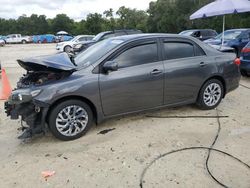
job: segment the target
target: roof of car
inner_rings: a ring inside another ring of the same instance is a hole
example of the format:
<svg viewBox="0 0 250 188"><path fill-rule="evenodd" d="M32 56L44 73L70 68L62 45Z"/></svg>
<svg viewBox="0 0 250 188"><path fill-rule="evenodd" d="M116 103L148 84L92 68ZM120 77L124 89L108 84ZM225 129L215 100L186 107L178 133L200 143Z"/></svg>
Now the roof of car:
<svg viewBox="0 0 250 188"><path fill-rule="evenodd" d="M94 37L94 35L78 35L75 37Z"/></svg>
<svg viewBox="0 0 250 188"><path fill-rule="evenodd" d="M225 31L243 31L250 30L250 28L239 28L237 29L230 29Z"/></svg>
<svg viewBox="0 0 250 188"><path fill-rule="evenodd" d="M110 31L99 32L104 34L108 33L111 33L125 31L139 31L141 30L133 29L122 29L118 30L114 30Z"/></svg>
<svg viewBox="0 0 250 188"><path fill-rule="evenodd" d="M151 37L167 37L182 38L189 38L189 39L191 38L187 36L183 36L176 34L160 33L143 33L141 34L135 34L129 35L125 35L114 37L112 38L114 39L118 39L128 41L126 40L141 39Z"/></svg>
<svg viewBox="0 0 250 188"><path fill-rule="evenodd" d="M181 32L184 32L197 31L216 31L212 29L191 29L189 30L185 30Z"/></svg>

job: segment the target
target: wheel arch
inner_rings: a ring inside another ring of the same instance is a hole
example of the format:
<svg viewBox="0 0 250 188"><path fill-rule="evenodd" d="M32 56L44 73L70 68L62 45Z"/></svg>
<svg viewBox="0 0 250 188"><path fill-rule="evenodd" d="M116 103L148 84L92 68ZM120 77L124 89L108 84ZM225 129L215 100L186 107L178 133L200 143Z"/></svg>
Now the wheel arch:
<svg viewBox="0 0 250 188"><path fill-rule="evenodd" d="M204 81L200 88L198 93L197 98L197 100L199 96L202 88L204 84L208 81L212 79L216 79L220 81L221 82L223 86L223 92L224 90L223 94L224 92L223 97L224 98L226 94L226 88L227 90L226 85L225 79L221 76L219 75L214 75L210 77Z"/></svg>
<svg viewBox="0 0 250 188"><path fill-rule="evenodd" d="M95 123L97 123L98 115L97 110L94 104L90 100L86 98L81 96L72 95L70 96L65 96L61 98L58 99L52 103L49 107L48 111L46 115L46 121L47 123L52 109L59 104L64 101L69 100L79 100L85 102L87 104L88 104L92 111L93 115L93 116Z"/></svg>

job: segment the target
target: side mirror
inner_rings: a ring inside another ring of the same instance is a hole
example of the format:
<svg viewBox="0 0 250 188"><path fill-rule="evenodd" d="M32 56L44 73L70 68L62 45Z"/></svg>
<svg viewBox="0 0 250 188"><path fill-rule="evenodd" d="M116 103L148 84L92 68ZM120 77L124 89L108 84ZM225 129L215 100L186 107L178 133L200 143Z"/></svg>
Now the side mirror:
<svg viewBox="0 0 250 188"><path fill-rule="evenodd" d="M103 68L104 72L115 71L119 70L118 69L118 65L117 62L112 61L108 61L104 63Z"/></svg>

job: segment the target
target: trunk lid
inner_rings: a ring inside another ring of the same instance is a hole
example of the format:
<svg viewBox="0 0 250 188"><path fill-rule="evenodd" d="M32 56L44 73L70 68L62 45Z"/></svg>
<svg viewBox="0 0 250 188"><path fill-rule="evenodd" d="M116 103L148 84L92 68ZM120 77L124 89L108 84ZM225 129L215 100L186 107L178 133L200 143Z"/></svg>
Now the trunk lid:
<svg viewBox="0 0 250 188"><path fill-rule="evenodd" d="M29 58L18 60L19 65L28 71L49 71L56 72L67 71L71 72L75 71L77 67L74 65L69 57L66 53L60 53L58 54L46 56L42 56L31 58Z"/></svg>

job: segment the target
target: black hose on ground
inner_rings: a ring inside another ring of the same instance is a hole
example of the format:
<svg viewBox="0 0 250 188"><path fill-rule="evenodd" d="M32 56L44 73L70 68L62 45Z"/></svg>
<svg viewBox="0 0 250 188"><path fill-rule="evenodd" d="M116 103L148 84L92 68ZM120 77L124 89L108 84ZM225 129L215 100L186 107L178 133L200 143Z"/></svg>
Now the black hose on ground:
<svg viewBox="0 0 250 188"><path fill-rule="evenodd" d="M250 87L246 86L242 84L239 85L247 89L250 89Z"/></svg>
<svg viewBox="0 0 250 188"><path fill-rule="evenodd" d="M163 154L159 156L153 160L146 166L142 172L140 179L140 185L139 183L140 188L143 188L144 180L143 180L146 173L149 168L158 160L164 157L166 157L174 153L191 150L208 150L208 152L206 160L206 169L213 180L220 185L225 188L226 188L230 187L226 185L218 180L211 172L209 168L209 162L211 151L214 151L225 155L237 161L248 168L250 171L250 165L249 165L238 158L228 153L218 149L214 149L214 145L215 145L218 139L221 129L221 127L220 118L229 117L227 116L219 116L218 110L216 110L217 114L218 115L213 117L217 118L218 127L216 135L210 147L189 147L171 151ZM210 118L214 116L211 116L169 116L165 116L165 118L184 118L193 118L195 117ZM157 118L164 118L164 116L148 116L146 117Z"/></svg>

